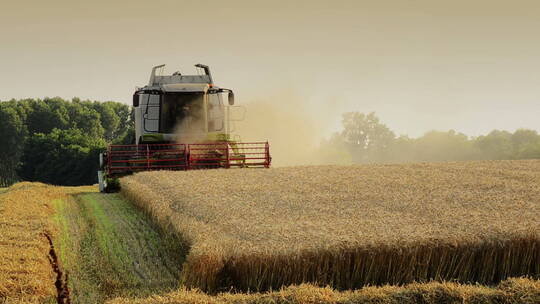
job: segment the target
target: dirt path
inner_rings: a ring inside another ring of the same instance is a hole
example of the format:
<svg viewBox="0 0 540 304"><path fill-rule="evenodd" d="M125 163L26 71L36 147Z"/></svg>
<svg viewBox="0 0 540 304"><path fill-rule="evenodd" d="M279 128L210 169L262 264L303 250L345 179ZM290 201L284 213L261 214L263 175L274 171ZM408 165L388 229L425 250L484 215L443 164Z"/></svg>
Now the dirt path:
<svg viewBox="0 0 540 304"><path fill-rule="evenodd" d="M57 212L55 220L62 230L56 242L62 267L67 275L68 284L72 303L98 303L117 296L141 296L164 292L178 287L180 283L179 278L184 257L181 244L171 236L167 236L142 213L117 194L102 194L94 192L84 192L63 200L56 200L54 204Z"/></svg>

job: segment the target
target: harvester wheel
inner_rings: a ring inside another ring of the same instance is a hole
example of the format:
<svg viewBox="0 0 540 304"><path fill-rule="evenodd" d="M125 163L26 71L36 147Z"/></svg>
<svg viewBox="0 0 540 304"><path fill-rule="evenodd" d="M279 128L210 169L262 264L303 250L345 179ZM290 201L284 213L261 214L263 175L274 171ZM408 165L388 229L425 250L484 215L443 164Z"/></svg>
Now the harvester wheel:
<svg viewBox="0 0 540 304"><path fill-rule="evenodd" d="M103 171L98 171L98 179L99 191L103 193L107 193L116 192L120 189L120 186L119 179L114 177L106 177L103 173Z"/></svg>
<svg viewBox="0 0 540 304"><path fill-rule="evenodd" d="M106 183L105 178L103 174L103 171L99 170L98 172L97 170L98 179L99 191L101 192L105 192L106 187Z"/></svg>
<svg viewBox="0 0 540 304"><path fill-rule="evenodd" d="M114 177L112 178L106 178L106 185L104 191L106 193L112 193L117 192L120 190L120 186L119 179Z"/></svg>

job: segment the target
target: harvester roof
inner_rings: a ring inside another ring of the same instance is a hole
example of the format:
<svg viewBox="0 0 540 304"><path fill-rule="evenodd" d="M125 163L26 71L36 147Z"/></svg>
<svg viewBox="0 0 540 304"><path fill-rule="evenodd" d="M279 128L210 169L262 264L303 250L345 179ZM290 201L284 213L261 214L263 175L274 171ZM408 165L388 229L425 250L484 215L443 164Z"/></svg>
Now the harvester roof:
<svg viewBox="0 0 540 304"><path fill-rule="evenodd" d="M164 92L207 92L210 87L210 85L206 83L176 83L172 84L158 84L151 86L147 86L142 89L146 90L158 90Z"/></svg>
<svg viewBox="0 0 540 304"><path fill-rule="evenodd" d="M152 70L148 85L142 88L144 90L158 90L164 92L207 92L210 87L213 87L212 78L208 66L199 64L195 67L203 69L205 74L199 75L183 75L179 72L176 72L171 75L157 75L157 70L162 69L165 65L155 66Z"/></svg>

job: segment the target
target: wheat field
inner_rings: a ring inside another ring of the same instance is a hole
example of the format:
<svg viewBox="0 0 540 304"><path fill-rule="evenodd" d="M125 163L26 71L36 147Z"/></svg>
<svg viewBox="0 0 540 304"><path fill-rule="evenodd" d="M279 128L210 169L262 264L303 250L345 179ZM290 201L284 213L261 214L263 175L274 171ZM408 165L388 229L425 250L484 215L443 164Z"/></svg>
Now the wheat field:
<svg viewBox="0 0 540 304"><path fill-rule="evenodd" d="M39 183L21 182L6 189L0 195L0 303L56 303L59 297L55 283L58 283L58 274L54 269L62 266L54 253L53 241L58 231L52 219L54 213L53 200L65 197L71 193L79 191L85 187L72 188L51 186Z"/></svg>
<svg viewBox="0 0 540 304"><path fill-rule="evenodd" d="M318 287L307 284L296 286L290 286L281 290L264 293L220 293L214 297L196 290L189 290L182 288L174 292L152 296L145 298L117 298L107 301L106 304L186 304L190 303L219 304L231 304L235 303L252 304L284 303L291 304L351 304L356 303L361 304L439 304L443 303L468 304L491 304L495 303L508 304L535 304L540 303L540 281L521 278L513 278L501 282L497 286L491 287L444 282L414 283L403 286L366 287L359 290L338 292L328 287Z"/></svg>
<svg viewBox="0 0 540 304"><path fill-rule="evenodd" d="M403 284L415 281L444 280L493 284L512 276L530 275L537 278L540 273L540 161L495 161L394 165L324 166L279 168L264 170L216 170L177 172L145 172L123 178L121 182L123 195L145 210L163 226L174 231L191 245L183 271L183 281L186 286L211 291L230 289L258 291L279 288L286 285L309 282L341 289L352 289L367 285Z"/></svg>

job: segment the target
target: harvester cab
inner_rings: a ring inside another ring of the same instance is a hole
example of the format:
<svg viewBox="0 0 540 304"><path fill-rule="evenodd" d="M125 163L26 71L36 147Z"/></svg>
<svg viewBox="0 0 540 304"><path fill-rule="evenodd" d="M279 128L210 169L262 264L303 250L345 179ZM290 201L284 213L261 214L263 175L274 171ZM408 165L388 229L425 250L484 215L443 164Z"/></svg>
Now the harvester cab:
<svg viewBox="0 0 540 304"><path fill-rule="evenodd" d="M201 75L181 75L178 71L171 75L160 76L155 73L165 65L153 67L148 85L137 90L133 96L133 105L135 109L136 135L137 144L168 143L182 141L186 139L198 141L204 140L215 141L230 141L230 135L228 131L230 123L226 116L227 112L222 100L222 93L228 93L228 102L231 107L234 103L234 96L232 90L214 86L208 66L197 64L196 66L205 72Z"/></svg>
<svg viewBox="0 0 540 304"><path fill-rule="evenodd" d="M231 136L232 119L230 109L235 104L233 90L214 85L209 66L198 64L194 66L200 70L199 75L182 75L179 71L169 75L158 75L158 71L163 71L164 65L157 66L152 69L148 85L137 89L132 97L135 116L135 145L110 145L105 152L100 155L100 169L98 173L100 191L107 192L118 188L118 177L139 171L158 170L181 170L219 168L245 168L258 167L269 168L271 161L268 142L240 142L237 136Z"/></svg>

